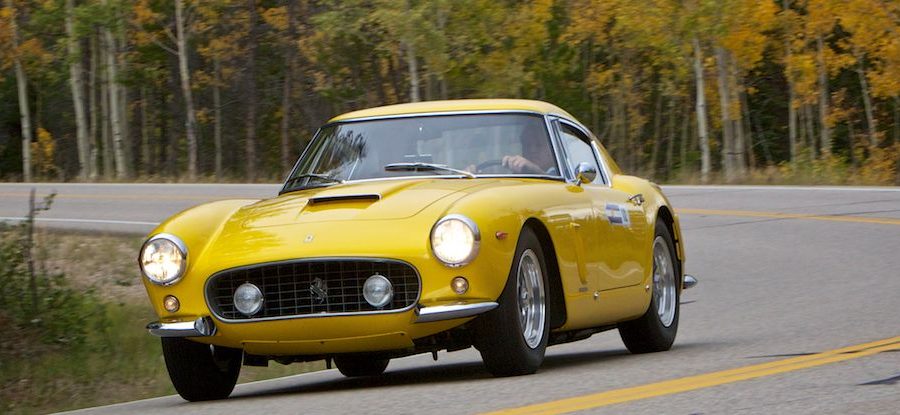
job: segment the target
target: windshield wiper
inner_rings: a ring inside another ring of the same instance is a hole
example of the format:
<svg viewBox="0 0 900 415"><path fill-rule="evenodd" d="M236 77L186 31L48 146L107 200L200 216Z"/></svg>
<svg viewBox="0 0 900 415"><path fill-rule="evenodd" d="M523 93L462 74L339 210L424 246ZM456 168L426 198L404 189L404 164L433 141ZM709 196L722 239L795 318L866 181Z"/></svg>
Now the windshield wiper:
<svg viewBox="0 0 900 415"><path fill-rule="evenodd" d="M340 184L344 183L344 180L338 179L327 175L314 173L306 173L291 178L284 184L284 190L280 193L284 193L288 191L297 190L292 188L292 186L302 179L313 178L319 179L325 181L329 183L335 183Z"/></svg>
<svg viewBox="0 0 900 415"><path fill-rule="evenodd" d="M437 164L420 162L401 162L399 163L393 163L385 165L384 168L387 171L445 171L459 174L469 178L476 178L476 175L470 172Z"/></svg>

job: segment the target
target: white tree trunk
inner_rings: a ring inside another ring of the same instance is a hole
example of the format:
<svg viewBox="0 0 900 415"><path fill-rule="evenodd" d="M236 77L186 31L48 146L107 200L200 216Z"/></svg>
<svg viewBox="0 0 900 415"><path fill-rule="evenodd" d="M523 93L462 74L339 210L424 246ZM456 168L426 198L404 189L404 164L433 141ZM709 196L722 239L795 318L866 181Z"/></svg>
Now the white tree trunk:
<svg viewBox="0 0 900 415"><path fill-rule="evenodd" d="M722 138L721 155L726 182L732 182L736 177L736 167L734 161L734 133L733 124L731 118L730 101L731 95L729 87L729 77L727 53L721 46L716 46L717 77L718 93L720 101L720 111L722 130Z"/></svg>
<svg viewBox="0 0 900 415"><path fill-rule="evenodd" d="M406 33L407 38L403 42L406 52L406 57L410 79L410 102L420 102L420 84L418 70L418 64L416 54L416 49L409 33ZM411 7L409 0L405 0L405 8L408 13Z"/></svg>
<svg viewBox="0 0 900 415"><path fill-rule="evenodd" d="M696 111L698 135L701 152L701 181L704 183L708 182L711 168L711 160L707 130L707 117L703 64L703 57L702 52L698 38L696 36L693 38L694 60L694 73L696 88Z"/></svg>
<svg viewBox="0 0 900 415"><path fill-rule="evenodd" d="M187 37L183 12L184 4L184 0L175 0L175 7L176 30L177 42L177 47L181 90L185 101L185 110L186 116L185 123L185 127L188 149L188 179L195 182L197 175L197 156L196 121L190 84L190 75L188 66L187 47Z"/></svg>
<svg viewBox="0 0 900 415"><path fill-rule="evenodd" d="M797 112L794 104L796 95L793 78L791 71L792 48L789 40L785 40L784 44L786 56L785 63L785 74L788 85L788 96L789 100L788 105L789 147L790 161L795 161L797 156ZM790 8L791 0L783 0L783 8L786 10Z"/></svg>
<svg viewBox="0 0 900 415"><path fill-rule="evenodd" d="M107 27L103 29L107 52L106 56L109 108L109 117L114 153L116 179L123 179L128 177L128 164L124 146L124 141L122 132L121 119L122 104L119 90L118 79L118 70L116 43L111 29ZM103 5L108 5L108 0L103 0Z"/></svg>
<svg viewBox="0 0 900 415"><path fill-rule="evenodd" d="M141 152L140 156L142 171L148 176L152 174L150 166L151 161L150 150L150 131L148 109L147 87L143 85L140 89L140 105L141 127Z"/></svg>
<svg viewBox="0 0 900 415"><path fill-rule="evenodd" d="M219 58L213 58L214 68L213 104L214 108L214 154L215 173L216 177L221 177L223 173L222 168L222 128L221 95L220 91L221 87L221 66Z"/></svg>
<svg viewBox="0 0 900 415"><path fill-rule="evenodd" d="M283 82L282 101L282 117L280 125L280 154L281 170L282 174L289 174L290 164L293 155L290 146L291 138L290 123L291 119L292 89L296 72L296 30L297 22L296 13L297 4L296 0L290 0L287 5L288 19L288 29L287 34L288 40L285 52L285 74Z"/></svg>
<svg viewBox="0 0 900 415"><path fill-rule="evenodd" d="M79 166L79 176L81 180L87 180L90 175L90 144L88 140L88 132L87 119L84 106L84 98L83 73L81 49L79 45L80 41L77 36L74 29L74 0L66 0L66 18L67 46L69 57L70 84L74 109L76 125L76 138Z"/></svg>
<svg viewBox="0 0 900 415"><path fill-rule="evenodd" d="M99 127L98 118L99 113L97 100L98 88L97 89L99 66L98 40L96 34L92 34L90 44L90 58L89 93L89 104L90 124L89 137L90 147L89 180L96 180L99 174L99 167L98 163L99 157L98 130Z"/></svg>
<svg viewBox="0 0 900 415"><path fill-rule="evenodd" d="M100 91L99 95L101 115L100 120L102 151L103 176L105 180L111 180L114 176L114 161L113 148L110 125L111 124L110 115L109 72L104 64L101 69L100 86ZM101 62L106 61L108 50L104 44L106 40L99 42L100 48Z"/></svg>
<svg viewBox="0 0 900 415"><path fill-rule="evenodd" d="M857 68L857 73L859 78L861 89L861 93L864 105L866 119L867 121L868 135L870 146L875 147L878 145L877 130L876 121L873 114L873 107L869 93L869 89L863 64L861 55L857 54L858 63Z"/></svg>
<svg viewBox="0 0 900 415"><path fill-rule="evenodd" d="M831 139L831 133L828 121L829 105L828 71L825 63L824 54L824 44L822 35L818 35L816 40L817 46L817 63L819 91L819 108L821 153L823 157L831 155L832 140Z"/></svg>
<svg viewBox="0 0 900 415"><path fill-rule="evenodd" d="M410 82L410 102L420 102L420 84L418 72L418 67L415 49L414 45L410 42L405 42L406 52L406 57L409 70Z"/></svg>
<svg viewBox="0 0 900 415"><path fill-rule="evenodd" d="M31 119L27 87L27 78L23 67L21 61L18 56L18 50L13 52L14 60L14 70L16 79L22 138L22 150L23 182L32 182L32 173L31 144L33 136L31 126ZM13 47L18 49L19 43L19 38L15 12L15 6L12 0L6 0L6 7L13 12L10 21Z"/></svg>

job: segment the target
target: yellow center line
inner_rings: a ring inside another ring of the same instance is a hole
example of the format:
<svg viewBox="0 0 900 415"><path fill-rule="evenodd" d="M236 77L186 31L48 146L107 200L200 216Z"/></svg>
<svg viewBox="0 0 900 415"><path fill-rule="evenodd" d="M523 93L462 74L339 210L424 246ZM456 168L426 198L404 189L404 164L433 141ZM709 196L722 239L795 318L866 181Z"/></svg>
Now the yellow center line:
<svg viewBox="0 0 900 415"><path fill-rule="evenodd" d="M774 212L747 211L737 210L722 210L704 209L682 208L675 211L680 214L696 215L736 216L741 217L754 217L784 219L799 219L842 222L868 223L875 224L900 225L900 218L867 217L855 216L827 215L786 213Z"/></svg>
<svg viewBox="0 0 900 415"><path fill-rule="evenodd" d="M514 414L518 415L561 414L590 409L621 403L684 392L783 373L868 356L887 351L900 350L900 336L809 355L796 357L726 370L626 388L602 392L492 412L484 415Z"/></svg>

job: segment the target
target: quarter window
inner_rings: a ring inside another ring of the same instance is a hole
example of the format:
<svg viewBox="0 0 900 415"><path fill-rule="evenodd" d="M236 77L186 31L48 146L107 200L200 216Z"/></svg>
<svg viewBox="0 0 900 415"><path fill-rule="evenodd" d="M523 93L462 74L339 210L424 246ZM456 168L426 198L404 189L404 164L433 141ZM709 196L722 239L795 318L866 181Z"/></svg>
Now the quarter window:
<svg viewBox="0 0 900 415"><path fill-rule="evenodd" d="M597 177L593 183L603 183L602 172L599 166L589 139L580 131L564 123L560 123L559 127L561 141L566 155L566 161L571 171L574 173L578 165L583 162L587 163L595 168L598 173Z"/></svg>

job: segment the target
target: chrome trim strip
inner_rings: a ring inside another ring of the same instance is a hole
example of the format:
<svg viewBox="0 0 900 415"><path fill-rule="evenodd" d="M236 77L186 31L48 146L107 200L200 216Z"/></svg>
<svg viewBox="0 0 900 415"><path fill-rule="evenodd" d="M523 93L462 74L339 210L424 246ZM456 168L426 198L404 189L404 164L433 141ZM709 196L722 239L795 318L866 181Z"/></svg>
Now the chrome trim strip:
<svg viewBox="0 0 900 415"><path fill-rule="evenodd" d="M159 286L170 286L175 284L183 278L187 272L189 265L188 249L185 243L181 239L174 235L167 233L159 233L152 236L145 241L139 251L138 258L139 267L143 276L152 283ZM144 270L141 259L143 255L144 250L149 243L158 239L165 239L173 242L180 251L184 257L185 266L180 275L173 280L166 283L161 283L149 277Z"/></svg>
<svg viewBox="0 0 900 415"><path fill-rule="evenodd" d="M587 137L590 142L588 143L591 148L598 166L600 166L602 183L599 183L608 187L612 187L612 177L604 159L601 155L599 149L594 141L596 138L588 129L579 123L573 121L562 117L557 117L558 123L567 125L579 131Z"/></svg>
<svg viewBox="0 0 900 415"><path fill-rule="evenodd" d="M416 323L423 323L446 320L462 318L474 316L487 312L496 308L499 304L495 302L479 302L481 303L457 304L427 307L422 307L418 309Z"/></svg>
<svg viewBox="0 0 900 415"><path fill-rule="evenodd" d="M695 287L698 283L698 281L694 276L686 274L683 277L683 288L684 290L689 289Z"/></svg>
<svg viewBox="0 0 900 415"><path fill-rule="evenodd" d="M348 180L341 184L365 183L367 182L382 181L402 180L421 179L460 179L465 178L465 176L459 175L419 175L415 176L407 176L385 177L362 179L352 180ZM557 181L565 179L561 176L555 176L535 174L480 174L475 177L475 179L496 178L514 178L537 179L544 179ZM299 189L296 191L307 190L308 189Z"/></svg>
<svg viewBox="0 0 900 415"><path fill-rule="evenodd" d="M570 177L564 153L563 153L561 140L559 136L558 132L553 123L553 118L549 115L545 115L544 117L546 130L551 140L551 144L557 164L557 170L559 173L559 177L563 178L564 181L571 183L574 178Z"/></svg>
<svg viewBox="0 0 900 415"><path fill-rule="evenodd" d="M231 268L219 271L207 278L204 287L204 296L207 307L216 319L224 323L233 323L238 324L282 320L312 318L391 314L403 313L412 309L416 306L421 298L422 290L422 279L417 268L409 262L398 259L388 258L356 257L315 257L260 263ZM415 272L419 285L417 296L411 305L401 309L337 313L322 313L245 319L228 319L218 315L209 300L210 282L218 275L225 272L235 271L263 266L315 261L362 261L385 262L395 262L407 265Z"/></svg>
<svg viewBox="0 0 900 415"><path fill-rule="evenodd" d="M367 194L343 194L335 195L315 196L308 199L308 204L311 205L332 202L350 200L367 200L378 201L383 197L379 194L375 193L371 193Z"/></svg>
<svg viewBox="0 0 900 415"><path fill-rule="evenodd" d="M146 327L150 334L161 337L206 337L213 336L216 331L216 326L210 317L202 317L192 321L170 323L154 322L149 323Z"/></svg>
<svg viewBox="0 0 900 415"><path fill-rule="evenodd" d="M390 119L402 118L421 117L452 115L467 115L490 114L507 114L511 113L526 114L545 116L546 114L542 112L529 110L517 110L513 109L507 110L497 109L499 110L463 110L447 111L425 112L413 112L401 114L397 114L374 116L355 118L351 118L335 121L330 121L321 127L322 128L333 124L357 122L358 121L364 121Z"/></svg>

